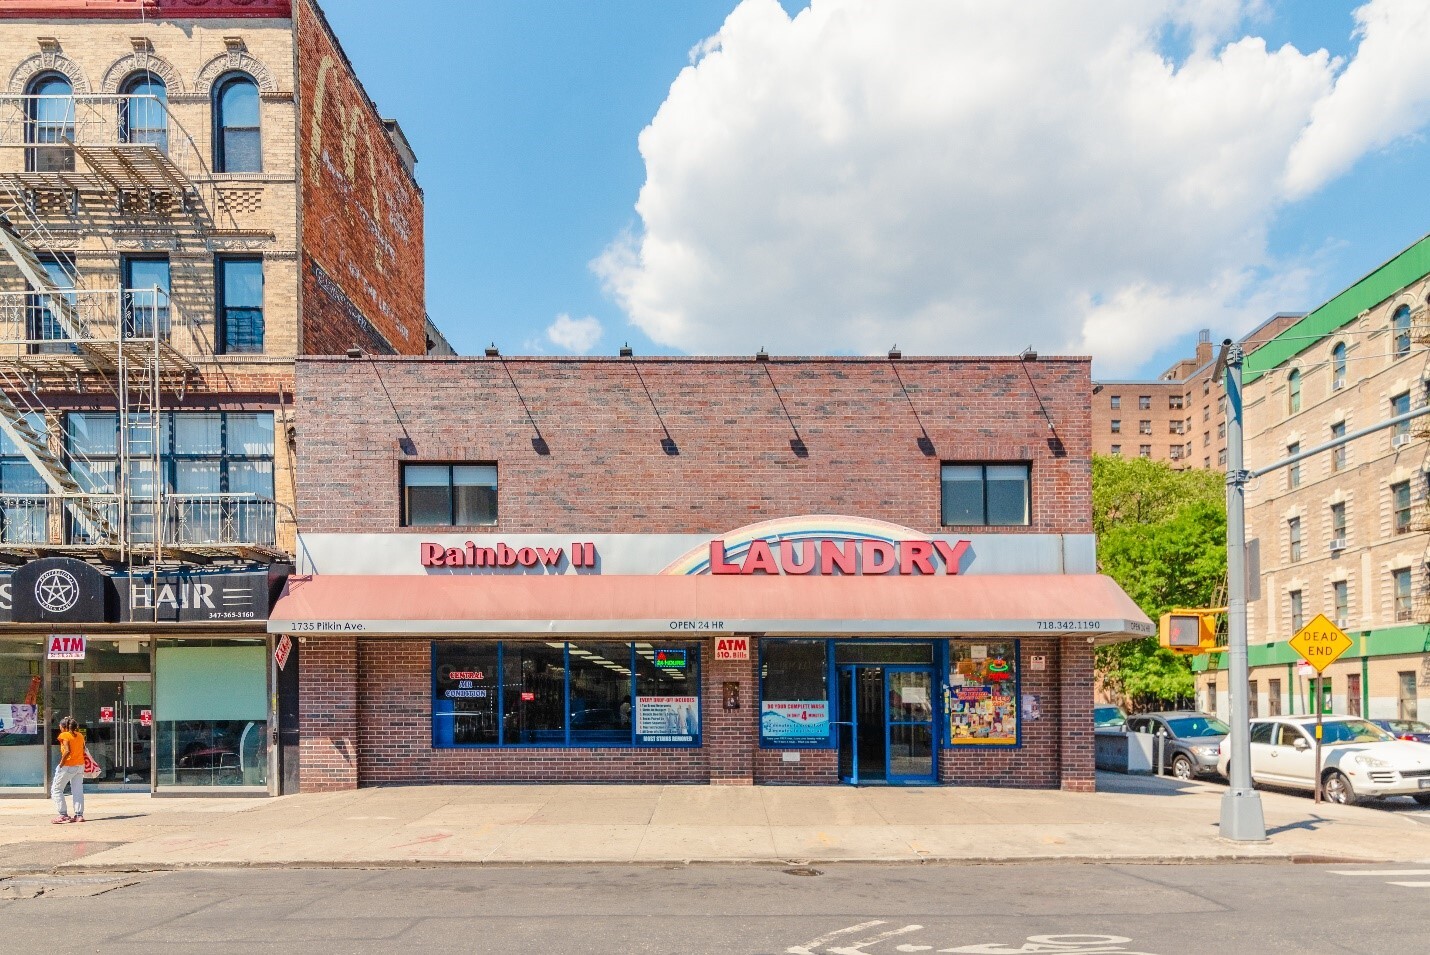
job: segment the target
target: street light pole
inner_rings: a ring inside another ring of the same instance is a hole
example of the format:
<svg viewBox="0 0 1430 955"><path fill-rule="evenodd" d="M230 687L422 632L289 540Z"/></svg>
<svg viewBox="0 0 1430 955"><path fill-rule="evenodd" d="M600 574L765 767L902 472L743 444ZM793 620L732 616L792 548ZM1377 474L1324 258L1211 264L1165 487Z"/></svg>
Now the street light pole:
<svg viewBox="0 0 1430 955"><path fill-rule="evenodd" d="M1224 342L1225 390L1227 401L1227 492L1228 656L1230 715L1230 787L1222 797L1219 836L1234 841L1265 841L1267 837L1261 801L1252 784L1250 765L1247 612L1245 549L1245 487L1251 476L1244 468L1242 370L1244 355L1241 345L1228 339Z"/></svg>

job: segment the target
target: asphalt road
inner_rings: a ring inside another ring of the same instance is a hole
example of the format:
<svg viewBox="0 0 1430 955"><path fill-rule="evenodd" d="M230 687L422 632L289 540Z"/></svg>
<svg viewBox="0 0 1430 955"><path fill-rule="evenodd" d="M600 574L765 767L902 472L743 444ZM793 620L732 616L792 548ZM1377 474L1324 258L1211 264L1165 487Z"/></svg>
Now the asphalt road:
<svg viewBox="0 0 1430 955"><path fill-rule="evenodd" d="M812 869L735 866L663 867L524 867L367 870L195 870L136 875L26 876L0 881L0 932L6 952L288 952L673 953L764 953L792 955L890 955L921 952L1018 953L1176 953L1203 952L1392 953L1425 951L1430 865L1390 867L1315 865L1124 866L1108 865L829 866Z"/></svg>

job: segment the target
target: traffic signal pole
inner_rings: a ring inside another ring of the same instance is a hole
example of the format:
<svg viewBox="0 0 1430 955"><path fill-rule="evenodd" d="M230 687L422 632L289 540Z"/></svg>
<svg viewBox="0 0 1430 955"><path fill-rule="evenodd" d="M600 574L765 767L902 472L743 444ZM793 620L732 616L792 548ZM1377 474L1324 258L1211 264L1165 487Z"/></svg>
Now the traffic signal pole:
<svg viewBox="0 0 1430 955"><path fill-rule="evenodd" d="M1230 786L1222 798L1219 831L1221 838L1244 842L1266 841L1266 831L1261 801L1252 784L1250 767L1249 682L1245 548L1245 487L1251 476L1244 468L1242 370L1244 352L1239 344L1227 339L1224 347L1225 389L1227 400L1227 470L1228 658L1231 726Z"/></svg>
<svg viewBox="0 0 1430 955"><path fill-rule="evenodd" d="M1244 465L1242 369L1245 354L1240 344L1226 339L1216 368L1224 368L1227 403L1227 517L1228 637L1227 656L1230 684L1230 785L1221 802L1220 837L1235 841L1265 841L1266 833L1261 800L1253 787L1250 769L1249 671L1247 633L1247 598L1245 518L1245 486L1251 480L1350 441L1430 413L1430 403L1250 472ZM1318 718L1321 709L1320 684L1317 680L1315 705Z"/></svg>

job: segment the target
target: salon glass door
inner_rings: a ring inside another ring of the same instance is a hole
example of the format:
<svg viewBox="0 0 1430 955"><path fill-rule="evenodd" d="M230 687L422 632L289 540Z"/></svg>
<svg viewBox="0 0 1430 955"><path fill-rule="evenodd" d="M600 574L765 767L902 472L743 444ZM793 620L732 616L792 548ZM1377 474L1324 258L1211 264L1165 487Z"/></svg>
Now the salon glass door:
<svg viewBox="0 0 1430 955"><path fill-rule="evenodd" d="M71 710L84 732L86 749L99 770L87 773L89 785L101 787L131 787L148 788L151 782L152 738L152 676L147 673L77 672L70 674Z"/></svg>

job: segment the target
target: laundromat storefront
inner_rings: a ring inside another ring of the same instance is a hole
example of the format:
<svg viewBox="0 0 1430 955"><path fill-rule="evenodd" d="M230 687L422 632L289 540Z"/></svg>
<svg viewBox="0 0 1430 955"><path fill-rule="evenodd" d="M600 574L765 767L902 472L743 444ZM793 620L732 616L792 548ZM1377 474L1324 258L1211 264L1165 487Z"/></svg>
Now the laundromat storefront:
<svg viewBox="0 0 1430 955"><path fill-rule="evenodd" d="M827 516L814 519L761 524L710 539L687 535L602 535L560 542L551 536L308 535L301 549L306 561L280 598L268 627L301 657L302 788L316 790L395 782L482 781L586 781L764 783L960 783L1092 788L1092 645L1153 632L1151 623L1111 579L1092 572L1091 538L1083 535L985 535L932 537L896 525Z"/></svg>

